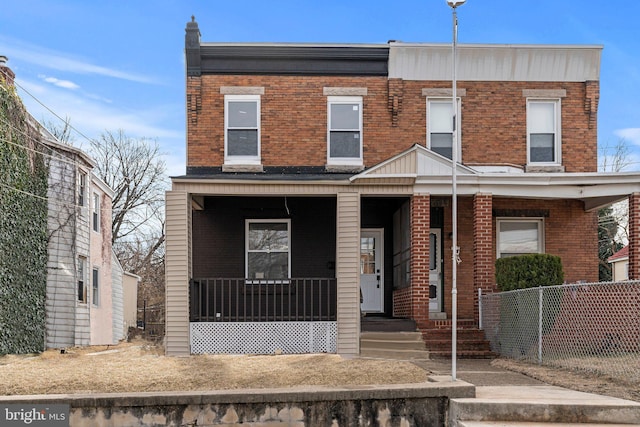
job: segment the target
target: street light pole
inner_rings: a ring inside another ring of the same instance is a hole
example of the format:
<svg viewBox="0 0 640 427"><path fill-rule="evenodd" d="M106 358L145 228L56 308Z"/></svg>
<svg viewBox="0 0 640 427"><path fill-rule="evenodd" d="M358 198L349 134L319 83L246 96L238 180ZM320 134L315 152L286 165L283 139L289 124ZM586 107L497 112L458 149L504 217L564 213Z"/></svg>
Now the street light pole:
<svg viewBox="0 0 640 427"><path fill-rule="evenodd" d="M465 3L467 0L447 0L447 4L452 8L453 28L452 57L452 122L453 126L452 139L452 247L452 287L451 291L452 297L452 337L451 360L452 381L456 381L457 373L457 270L457 266L459 258L459 250L457 242L457 179L458 147L457 135L458 131L457 102L457 90L456 71L457 59L456 55L457 39L457 7Z"/></svg>

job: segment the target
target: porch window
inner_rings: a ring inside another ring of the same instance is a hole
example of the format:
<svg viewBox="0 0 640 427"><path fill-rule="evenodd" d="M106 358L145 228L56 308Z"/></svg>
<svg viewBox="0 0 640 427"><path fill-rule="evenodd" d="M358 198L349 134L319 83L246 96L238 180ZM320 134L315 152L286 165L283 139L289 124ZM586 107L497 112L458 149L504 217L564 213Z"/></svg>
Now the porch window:
<svg viewBox="0 0 640 427"><path fill-rule="evenodd" d="M527 124L528 164L559 164L561 151L560 140L560 100L529 99L527 102Z"/></svg>
<svg viewBox="0 0 640 427"><path fill-rule="evenodd" d="M251 280L262 281L282 281L290 278L291 274L290 261L290 219L273 219L269 220L246 220L246 277Z"/></svg>
<svg viewBox="0 0 640 427"><path fill-rule="evenodd" d="M330 96L328 99L328 164L358 165L362 164L362 97L344 96Z"/></svg>
<svg viewBox="0 0 640 427"><path fill-rule="evenodd" d="M529 254L544 253L544 224L542 219L508 219L504 218L497 220L497 257L500 258L510 256Z"/></svg>
<svg viewBox="0 0 640 427"><path fill-rule="evenodd" d="M225 163L260 164L260 95L225 95Z"/></svg>
<svg viewBox="0 0 640 427"><path fill-rule="evenodd" d="M427 98L427 147L433 151L447 158L452 159L453 147L453 127L452 98ZM460 124L460 107L458 104L458 121L458 127ZM461 154L458 148L458 157L460 160ZM457 138L458 142L460 138Z"/></svg>

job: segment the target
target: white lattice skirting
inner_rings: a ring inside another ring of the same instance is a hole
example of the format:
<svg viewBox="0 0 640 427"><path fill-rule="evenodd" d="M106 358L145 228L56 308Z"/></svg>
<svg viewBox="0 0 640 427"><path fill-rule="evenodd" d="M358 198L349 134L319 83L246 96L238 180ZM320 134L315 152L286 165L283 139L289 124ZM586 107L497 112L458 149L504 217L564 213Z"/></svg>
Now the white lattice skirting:
<svg viewBox="0 0 640 427"><path fill-rule="evenodd" d="M208 353L213 354L272 354L280 351L285 354L316 353L336 353L337 329L337 322L195 322L190 324L190 331L191 353L196 354Z"/></svg>

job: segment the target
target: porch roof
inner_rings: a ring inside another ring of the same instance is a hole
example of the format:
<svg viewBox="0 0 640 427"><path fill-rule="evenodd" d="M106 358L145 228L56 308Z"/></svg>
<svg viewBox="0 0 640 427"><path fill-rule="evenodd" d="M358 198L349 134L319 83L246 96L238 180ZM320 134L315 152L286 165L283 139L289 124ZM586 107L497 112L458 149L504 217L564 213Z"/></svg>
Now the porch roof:
<svg viewBox="0 0 640 427"><path fill-rule="evenodd" d="M456 167L456 189L458 195L472 195L478 193L489 193L495 196L527 198L556 199L576 199L584 202L586 210L593 210L624 199L630 194L640 191L640 173L525 173L512 166L502 165L492 172L481 171L458 163ZM414 192L437 195L452 195L452 161L418 144L403 152L350 178L351 182L357 185L373 184L384 185L413 183Z"/></svg>

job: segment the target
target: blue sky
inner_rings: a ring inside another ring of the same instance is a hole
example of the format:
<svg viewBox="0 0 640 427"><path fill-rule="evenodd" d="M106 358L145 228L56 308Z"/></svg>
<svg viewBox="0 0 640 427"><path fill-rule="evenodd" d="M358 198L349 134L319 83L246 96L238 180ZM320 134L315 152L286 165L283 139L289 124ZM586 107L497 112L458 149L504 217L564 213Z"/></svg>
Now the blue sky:
<svg viewBox="0 0 640 427"><path fill-rule="evenodd" d="M445 0L398 0L393 2L352 0L294 1L288 0L223 2L212 0L138 0L130 1L22 0L4 3L0 16L0 54L9 57L9 65L17 75L17 83L38 100L18 90L28 109L37 119L52 122L58 121L41 103L61 117L67 117L80 133L74 135L76 145L87 149L87 138L97 138L102 132L122 129L128 136L156 138L166 156L169 175L182 175L185 167L185 117L184 28L194 14L205 42L304 42L385 43L390 39L408 42L451 42L451 12ZM615 3L598 0L469 0L459 10L459 43L542 44L604 45L601 68L601 92L598 122L599 143L612 145L624 137L632 149L630 170L640 170L640 36L634 21L640 14L640 2Z"/></svg>

